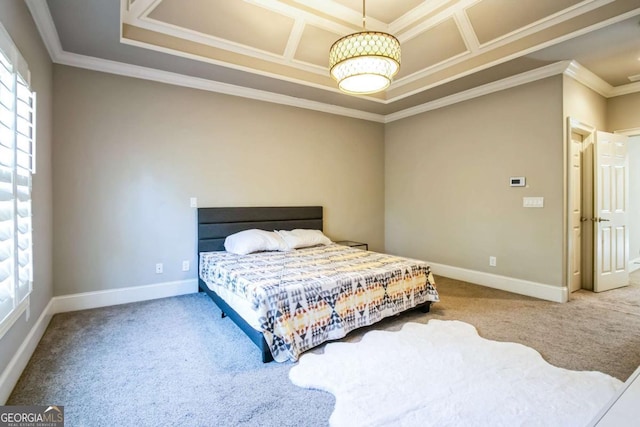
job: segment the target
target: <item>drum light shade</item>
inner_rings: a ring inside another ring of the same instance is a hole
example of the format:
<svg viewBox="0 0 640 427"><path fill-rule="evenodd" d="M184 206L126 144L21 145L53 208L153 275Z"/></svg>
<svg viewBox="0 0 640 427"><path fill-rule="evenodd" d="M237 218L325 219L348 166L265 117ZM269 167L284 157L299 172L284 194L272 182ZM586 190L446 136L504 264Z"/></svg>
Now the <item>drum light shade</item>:
<svg viewBox="0 0 640 427"><path fill-rule="evenodd" d="M385 90L391 83L393 77L400 70L401 50L399 41L393 36L384 32L364 31L348 35L336 41L330 49L329 60L330 74L338 83L339 89L349 94L369 94Z"/></svg>

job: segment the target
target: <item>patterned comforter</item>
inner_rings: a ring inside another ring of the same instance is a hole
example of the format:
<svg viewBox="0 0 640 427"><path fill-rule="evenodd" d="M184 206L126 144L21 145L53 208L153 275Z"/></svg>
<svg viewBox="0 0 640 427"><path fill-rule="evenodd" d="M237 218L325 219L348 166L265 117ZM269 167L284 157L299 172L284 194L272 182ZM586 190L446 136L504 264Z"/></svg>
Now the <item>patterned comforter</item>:
<svg viewBox="0 0 640 427"><path fill-rule="evenodd" d="M421 261L332 244L284 252L264 252L241 256L225 252L200 253L200 276L204 282L220 285L247 299L257 313L265 339L276 361L297 360L301 353L326 341L341 338L354 329L373 324L384 318L412 308L428 301L437 302L439 298L429 266Z"/></svg>

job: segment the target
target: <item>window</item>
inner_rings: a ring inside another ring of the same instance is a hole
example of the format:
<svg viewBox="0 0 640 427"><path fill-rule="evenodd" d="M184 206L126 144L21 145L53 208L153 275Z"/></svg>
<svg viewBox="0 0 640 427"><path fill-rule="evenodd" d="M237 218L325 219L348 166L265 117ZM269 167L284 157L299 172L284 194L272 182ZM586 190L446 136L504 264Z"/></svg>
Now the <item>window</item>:
<svg viewBox="0 0 640 427"><path fill-rule="evenodd" d="M28 307L33 278L32 259L31 186L35 163L35 93L30 90L30 75L27 65L4 28L0 24L0 338Z"/></svg>

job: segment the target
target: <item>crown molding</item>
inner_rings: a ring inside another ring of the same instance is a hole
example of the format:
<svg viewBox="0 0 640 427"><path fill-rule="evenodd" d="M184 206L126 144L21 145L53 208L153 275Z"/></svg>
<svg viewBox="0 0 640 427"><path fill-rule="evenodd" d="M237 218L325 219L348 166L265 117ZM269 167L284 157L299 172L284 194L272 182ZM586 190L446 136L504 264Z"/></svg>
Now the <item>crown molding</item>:
<svg viewBox="0 0 640 427"><path fill-rule="evenodd" d="M397 112L385 115L279 94L267 91L240 86L114 61L67 52L62 49L61 43L46 1L38 0L25 0L51 58L54 63L124 76L142 79L267 102L381 123L388 123L412 116L538 80L555 75L563 74L583 84L606 98L640 92L640 81L615 88L575 61L562 61L448 96Z"/></svg>
<svg viewBox="0 0 640 427"><path fill-rule="evenodd" d="M636 82L628 84L621 86L615 87L613 88L609 97L614 97L619 96L640 92L640 82Z"/></svg>
<svg viewBox="0 0 640 427"><path fill-rule="evenodd" d="M566 75L588 87L602 96L607 98L610 97L613 90L612 86L590 71L577 62L575 61L571 61L564 73Z"/></svg>
<svg viewBox="0 0 640 427"><path fill-rule="evenodd" d="M385 116L385 123L389 123L398 120L468 100L528 83L565 72L569 65L569 61L562 61L530 71L480 86L461 92L394 113L389 114Z"/></svg>
<svg viewBox="0 0 640 427"><path fill-rule="evenodd" d="M606 98L610 98L640 92L640 82L635 82L620 86L614 87L580 64L576 61L571 61L567 69L564 74L576 80Z"/></svg>
<svg viewBox="0 0 640 427"><path fill-rule="evenodd" d="M56 63L56 59L63 51L60 40L47 4L46 1L34 0L24 0L31 14L45 46L52 61Z"/></svg>
<svg viewBox="0 0 640 427"><path fill-rule="evenodd" d="M38 0L25 0L51 58L54 63L119 75L143 79L180 86L279 104L382 123L385 119L382 115L320 102L308 100L261 90L234 85L140 66L67 52L62 49L59 37L46 2Z"/></svg>
<svg viewBox="0 0 640 427"><path fill-rule="evenodd" d="M617 130L613 133L620 134L630 136L639 136L640 134L640 127L635 127L637 128L632 128L620 130Z"/></svg>
<svg viewBox="0 0 640 427"><path fill-rule="evenodd" d="M383 115L343 107L266 91L209 80L145 67L71 53L63 52L55 62L60 64L102 72L136 78L212 92L295 107L360 119L383 123L385 119Z"/></svg>

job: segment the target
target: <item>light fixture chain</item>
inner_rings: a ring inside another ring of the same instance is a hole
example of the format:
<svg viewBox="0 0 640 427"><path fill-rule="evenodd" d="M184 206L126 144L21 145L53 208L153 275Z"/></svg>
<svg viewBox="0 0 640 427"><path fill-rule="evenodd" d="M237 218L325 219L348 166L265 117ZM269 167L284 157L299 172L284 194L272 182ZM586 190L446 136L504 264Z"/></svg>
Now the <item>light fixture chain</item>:
<svg viewBox="0 0 640 427"><path fill-rule="evenodd" d="M340 90L347 93L363 95L379 92L386 89L392 83L392 79L400 69L401 48L398 39L390 34L383 32L366 30L366 0L362 0L363 30L343 37L336 41L329 50L329 67L331 76L337 81Z"/></svg>

